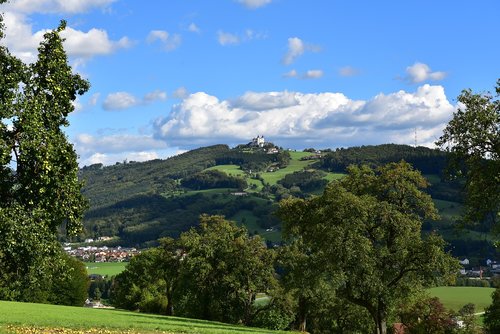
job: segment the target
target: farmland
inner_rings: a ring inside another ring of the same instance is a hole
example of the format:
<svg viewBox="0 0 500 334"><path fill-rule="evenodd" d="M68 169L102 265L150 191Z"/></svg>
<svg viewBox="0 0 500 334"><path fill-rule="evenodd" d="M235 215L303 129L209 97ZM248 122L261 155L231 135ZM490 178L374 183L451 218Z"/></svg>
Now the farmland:
<svg viewBox="0 0 500 334"><path fill-rule="evenodd" d="M88 274L96 274L104 276L112 276L116 275L120 273L126 268L127 262L103 262L99 263L95 262L86 262L85 264Z"/></svg>

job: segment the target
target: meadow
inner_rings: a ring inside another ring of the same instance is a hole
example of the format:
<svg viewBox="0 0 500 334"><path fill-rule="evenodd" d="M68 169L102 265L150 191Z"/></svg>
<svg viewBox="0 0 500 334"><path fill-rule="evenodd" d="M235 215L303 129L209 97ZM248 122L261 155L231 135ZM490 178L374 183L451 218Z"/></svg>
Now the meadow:
<svg viewBox="0 0 500 334"><path fill-rule="evenodd" d="M476 312L483 312L485 308L491 304L491 295L495 288L473 287L436 287L430 289L429 292L432 297L438 297L446 308L457 311L467 303L471 303L475 304Z"/></svg>
<svg viewBox="0 0 500 334"><path fill-rule="evenodd" d="M216 334L245 333L253 334L264 333L279 333L281 332L200 320L156 315L109 309L97 309L40 304L0 301L0 333L113 333L169 333L173 334L184 333Z"/></svg>
<svg viewBox="0 0 500 334"><path fill-rule="evenodd" d="M114 276L122 272L125 268L128 262L99 262L101 263L93 262L85 262L85 264L88 274L96 274L104 276Z"/></svg>

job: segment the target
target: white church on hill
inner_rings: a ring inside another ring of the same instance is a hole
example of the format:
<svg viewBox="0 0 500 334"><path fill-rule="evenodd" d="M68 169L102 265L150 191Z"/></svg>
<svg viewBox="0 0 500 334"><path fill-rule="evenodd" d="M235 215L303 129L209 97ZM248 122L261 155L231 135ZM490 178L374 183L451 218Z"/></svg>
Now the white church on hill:
<svg viewBox="0 0 500 334"><path fill-rule="evenodd" d="M252 139L251 146L256 147L263 147L265 144L265 140L264 136L260 135L258 135L258 136Z"/></svg>

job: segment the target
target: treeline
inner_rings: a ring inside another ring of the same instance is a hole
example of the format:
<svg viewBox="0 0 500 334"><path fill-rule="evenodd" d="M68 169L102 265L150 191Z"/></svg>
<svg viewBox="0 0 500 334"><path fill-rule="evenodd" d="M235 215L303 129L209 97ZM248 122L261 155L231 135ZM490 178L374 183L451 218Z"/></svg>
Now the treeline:
<svg viewBox="0 0 500 334"><path fill-rule="evenodd" d="M142 195L118 202L110 206L87 211L84 222L87 233L90 237L96 238L100 236L119 236L122 246L135 246L140 248L155 245L158 238L170 236L177 237L181 233L198 224L200 214L221 215L230 217L242 210L250 211L258 218L257 223L263 227L276 225L277 218L272 216L274 209L273 202L252 196L240 197L227 194L205 194L199 193L197 194L167 198L159 195Z"/></svg>
<svg viewBox="0 0 500 334"><path fill-rule="evenodd" d="M241 149L235 149L221 156L216 159L216 165L233 164L239 165L243 170L255 172L263 171L272 164L274 164L281 168L287 166L290 160L290 155L287 151L281 150L277 153L272 154L268 154L264 151L260 149L249 151Z"/></svg>
<svg viewBox="0 0 500 334"><path fill-rule="evenodd" d="M248 185L246 181L239 177L227 175L227 174L221 171L217 170L210 170L206 171L200 172L190 176L186 177L181 180L181 186L195 190L200 190L218 188L235 188L241 190L245 189Z"/></svg>
<svg viewBox="0 0 500 334"><path fill-rule="evenodd" d="M314 333L373 333L386 334L392 322L403 321L409 333L418 333L421 328L437 328L447 333L460 333L453 322L435 322L421 306L431 304L437 307L429 312L452 318L438 302L418 295L424 287L453 278L456 274L459 263L444 251L444 241L435 234L421 237L422 219L436 217L436 211L429 196L421 191L426 183L423 177L406 163L402 162L373 169L366 167L350 167L348 176L330 184L322 195L306 199L291 198L281 202L278 215L284 222L286 245L268 248L260 236L250 236L247 230L220 216L202 216L198 227L183 233L177 238L162 238L159 246L136 256L112 284L111 299L115 306L132 310L243 324L274 329L290 329ZM475 313L470 306L465 314Z"/></svg>
<svg viewBox="0 0 500 334"><path fill-rule="evenodd" d="M347 148L340 148L326 154L321 160L318 165L319 168L341 173L345 172L347 167L352 164L357 165L366 164L372 167L377 167L392 162L397 162L403 159L424 174L433 174L442 175L443 172L447 165L447 154L441 151L424 147L412 147L407 145L389 144L382 144L384 145L355 147Z"/></svg>

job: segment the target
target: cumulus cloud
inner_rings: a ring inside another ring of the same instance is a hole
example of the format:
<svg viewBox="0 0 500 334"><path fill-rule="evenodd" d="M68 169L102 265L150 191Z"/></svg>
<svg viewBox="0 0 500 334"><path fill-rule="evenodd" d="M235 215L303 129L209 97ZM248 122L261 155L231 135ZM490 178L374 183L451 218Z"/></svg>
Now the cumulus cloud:
<svg viewBox="0 0 500 334"><path fill-rule="evenodd" d="M240 39L237 35L221 31L218 31L217 34L217 39L220 45L224 46L229 45L235 45L240 43Z"/></svg>
<svg viewBox="0 0 500 334"><path fill-rule="evenodd" d="M446 73L441 71L432 71L431 68L426 64L417 62L414 64L406 68L406 74L407 72L406 80L412 83L419 83L430 80L435 81L443 80L446 76Z"/></svg>
<svg viewBox="0 0 500 334"><path fill-rule="evenodd" d="M350 77L355 76L359 74L359 70L353 67L349 66L345 66L341 68L340 68L338 72L340 76L346 77Z"/></svg>
<svg viewBox="0 0 500 334"><path fill-rule="evenodd" d="M184 87L180 87L176 89L172 94L173 97L178 99L182 99L186 98L189 94L189 91Z"/></svg>
<svg viewBox="0 0 500 334"><path fill-rule="evenodd" d="M292 71L287 72L282 75L284 78L288 78L309 79L317 79L321 78L324 74L325 73L321 70L309 70L301 74L300 74L294 69L290 70Z"/></svg>
<svg viewBox="0 0 500 334"><path fill-rule="evenodd" d="M155 91L148 93L144 96L143 101L146 103L151 103L155 101L163 101L167 99L167 95L166 92L159 90L155 90Z"/></svg>
<svg viewBox="0 0 500 334"><path fill-rule="evenodd" d="M88 134L79 134L73 141L77 152L79 156L79 164L82 166L97 163L102 163L106 165L113 164L118 161L120 162L125 160L132 161L145 161L160 158L165 158L180 153L179 148L169 148L164 141L155 139L151 136L143 135L121 134L117 134L105 136L95 136Z"/></svg>
<svg viewBox="0 0 500 334"><path fill-rule="evenodd" d="M226 32L219 30L217 33L217 39L220 45L224 46L231 45L235 45L253 40L258 40L267 38L267 34L259 32L255 32L254 30L250 29L246 29L244 33L235 34Z"/></svg>
<svg viewBox="0 0 500 334"><path fill-rule="evenodd" d="M283 59L283 63L286 65L290 65L299 57L304 54L305 51L309 51L316 52L320 51L320 47L311 44L307 44L298 37L292 37L288 39L288 49Z"/></svg>
<svg viewBox="0 0 500 334"><path fill-rule="evenodd" d="M237 0L238 2L242 4L246 7L250 9L256 9L262 7L271 3L273 1L271 0Z"/></svg>
<svg viewBox="0 0 500 334"><path fill-rule="evenodd" d="M307 70L303 77L305 79L316 79L321 78L324 74L325 73L321 70Z"/></svg>
<svg viewBox="0 0 500 334"><path fill-rule="evenodd" d="M92 9L97 8L107 8L112 3L117 0L17 0L9 2L6 7L7 9L29 14L32 13L62 13L73 14L87 12Z"/></svg>
<svg viewBox="0 0 500 334"><path fill-rule="evenodd" d="M103 108L108 111L115 110L123 110L136 106L141 102L136 97L129 93L125 92L116 92L108 94L103 103Z"/></svg>
<svg viewBox="0 0 500 334"><path fill-rule="evenodd" d="M179 34L171 34L166 31L162 30L153 30L149 32L149 33L146 39L147 43L150 44L154 43L158 41L162 46L165 51L172 51L176 49L181 45L182 39Z"/></svg>
<svg viewBox="0 0 500 334"><path fill-rule="evenodd" d="M102 105L103 109L110 111L115 111L128 109L140 105L144 105L152 103L156 101L162 101L167 99L167 95L164 91L156 90L148 93L141 99L140 99L131 94L127 92L117 92L108 94L105 99Z"/></svg>
<svg viewBox="0 0 500 334"><path fill-rule="evenodd" d="M288 78L294 78L298 77L298 72L294 69L290 70L290 71L283 74L283 77Z"/></svg>
<svg viewBox="0 0 500 334"><path fill-rule="evenodd" d="M68 26L60 35L65 38L64 45L69 56L75 59L76 63L81 64L94 56L101 55L107 55L117 51L117 50L130 47L132 43L126 35L118 40L111 40L105 30L93 28L86 32L74 29ZM45 29L34 32L27 16L20 12L5 12L4 18L6 27L6 35L4 42L11 52L26 62L34 62L36 59L38 45L42 40L44 34L49 30Z"/></svg>
<svg viewBox="0 0 500 334"><path fill-rule="evenodd" d="M186 147L224 142L237 144L244 142L258 134L263 134L271 140L285 147L303 148L311 144L320 147L335 147L394 142L412 144L414 127L419 127L419 142L431 145L439 135L455 109L447 99L442 86L423 85L414 92L401 91L389 94L380 94L368 100L352 100L343 94L329 92L314 94L309 94L294 92L248 92L238 98L231 100L222 100L202 92L192 94L180 103L174 106L168 116L156 120L154 125L156 138L165 140L171 144Z"/></svg>

